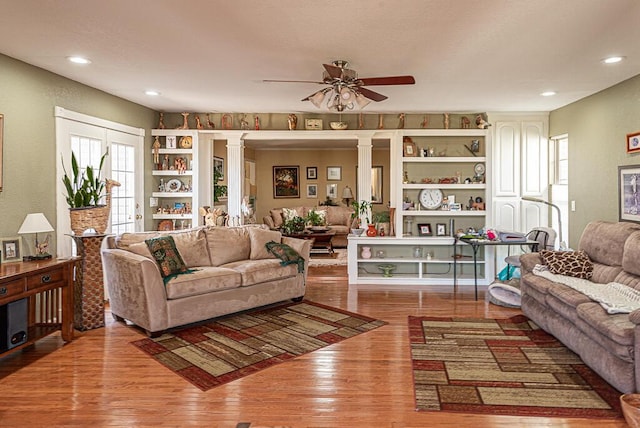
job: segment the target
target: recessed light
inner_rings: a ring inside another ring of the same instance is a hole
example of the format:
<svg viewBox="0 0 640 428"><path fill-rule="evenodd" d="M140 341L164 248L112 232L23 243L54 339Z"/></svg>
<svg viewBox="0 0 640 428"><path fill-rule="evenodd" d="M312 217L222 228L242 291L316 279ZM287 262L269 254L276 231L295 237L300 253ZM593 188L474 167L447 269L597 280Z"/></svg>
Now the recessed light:
<svg viewBox="0 0 640 428"><path fill-rule="evenodd" d="M92 62L88 59L83 57L77 56L71 56L66 58L68 59L68 60L76 64L89 64Z"/></svg>
<svg viewBox="0 0 640 428"><path fill-rule="evenodd" d="M556 92L554 91L546 91L539 94L542 96L547 97L556 95Z"/></svg>
<svg viewBox="0 0 640 428"><path fill-rule="evenodd" d="M625 57L621 56L613 56L605 58L601 61L605 64L613 64L621 62Z"/></svg>
<svg viewBox="0 0 640 428"><path fill-rule="evenodd" d="M145 93L146 95L151 96L159 96L160 94L161 93L155 90L146 90Z"/></svg>

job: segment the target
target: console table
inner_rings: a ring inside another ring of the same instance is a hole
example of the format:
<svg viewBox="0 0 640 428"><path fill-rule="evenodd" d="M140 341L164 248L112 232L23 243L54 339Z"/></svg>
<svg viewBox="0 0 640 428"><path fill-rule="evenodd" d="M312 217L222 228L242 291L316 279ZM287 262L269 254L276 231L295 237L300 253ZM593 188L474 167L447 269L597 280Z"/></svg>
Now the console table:
<svg viewBox="0 0 640 428"><path fill-rule="evenodd" d="M78 258L72 258L63 260L50 259L46 260L0 264L0 307L27 298L27 308L26 321L27 333L26 340L14 347L0 352L0 356L27 347L42 338L60 329L62 338L66 342L73 341L73 302L74 268Z"/></svg>

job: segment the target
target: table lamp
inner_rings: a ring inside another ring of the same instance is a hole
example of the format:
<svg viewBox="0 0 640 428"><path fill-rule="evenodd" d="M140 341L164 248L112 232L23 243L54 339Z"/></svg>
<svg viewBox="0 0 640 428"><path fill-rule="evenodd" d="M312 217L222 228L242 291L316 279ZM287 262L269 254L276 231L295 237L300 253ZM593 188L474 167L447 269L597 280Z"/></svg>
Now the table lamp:
<svg viewBox="0 0 640 428"><path fill-rule="evenodd" d="M342 196L343 200L345 200L347 206L350 206L350 202L354 197L352 190L349 186L345 186L345 187L343 190Z"/></svg>
<svg viewBox="0 0 640 428"><path fill-rule="evenodd" d="M43 213L29 213L26 217L17 234L28 234L35 233L35 255L22 257L24 261L40 260L49 259L52 257L48 252L49 237L43 242L38 242L38 233L55 231Z"/></svg>

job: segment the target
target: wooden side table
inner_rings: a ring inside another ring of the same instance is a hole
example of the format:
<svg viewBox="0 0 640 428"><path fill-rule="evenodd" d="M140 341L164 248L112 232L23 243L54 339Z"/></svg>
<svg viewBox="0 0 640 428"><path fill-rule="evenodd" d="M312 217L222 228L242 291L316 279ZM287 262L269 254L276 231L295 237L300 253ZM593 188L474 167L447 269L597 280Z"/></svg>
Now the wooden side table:
<svg viewBox="0 0 640 428"><path fill-rule="evenodd" d="M76 280L74 286L74 327L81 331L98 328L105 326L104 311L104 290L103 271L100 250L103 238L107 235L101 234L92 234L79 236L71 235L77 245L77 253L80 258L80 268L76 270Z"/></svg>

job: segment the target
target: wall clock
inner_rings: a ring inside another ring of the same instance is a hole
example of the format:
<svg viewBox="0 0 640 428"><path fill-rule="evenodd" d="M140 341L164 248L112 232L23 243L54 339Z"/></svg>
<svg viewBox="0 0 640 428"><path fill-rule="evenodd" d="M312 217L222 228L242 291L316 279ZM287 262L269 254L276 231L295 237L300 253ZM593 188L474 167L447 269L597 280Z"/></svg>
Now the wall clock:
<svg viewBox="0 0 640 428"><path fill-rule="evenodd" d="M425 209L434 210L441 206L444 198L443 192L439 189L422 189L419 194L419 202Z"/></svg>

